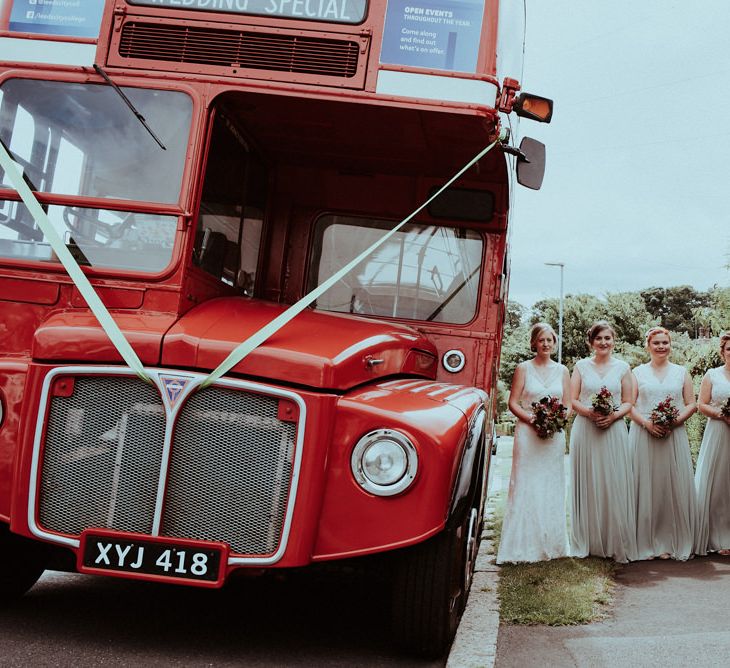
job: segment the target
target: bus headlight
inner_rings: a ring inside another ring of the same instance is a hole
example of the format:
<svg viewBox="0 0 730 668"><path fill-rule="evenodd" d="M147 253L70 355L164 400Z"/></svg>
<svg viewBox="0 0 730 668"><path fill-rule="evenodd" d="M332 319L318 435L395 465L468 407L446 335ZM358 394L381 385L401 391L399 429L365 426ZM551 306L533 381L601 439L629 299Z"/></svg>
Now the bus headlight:
<svg viewBox="0 0 730 668"><path fill-rule="evenodd" d="M418 459L416 449L406 436L393 430L380 429L371 432L362 437L354 447L351 458L351 468L356 481L367 491L379 496L389 496L397 494L406 489L413 481L417 471Z"/></svg>

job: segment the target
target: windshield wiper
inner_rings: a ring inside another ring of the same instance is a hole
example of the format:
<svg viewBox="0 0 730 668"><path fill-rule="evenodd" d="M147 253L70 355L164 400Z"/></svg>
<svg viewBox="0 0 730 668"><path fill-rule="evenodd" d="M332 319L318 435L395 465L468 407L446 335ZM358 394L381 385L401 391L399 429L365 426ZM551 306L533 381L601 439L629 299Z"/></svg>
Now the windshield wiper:
<svg viewBox="0 0 730 668"><path fill-rule="evenodd" d="M164 150L166 150L165 146L148 125L145 119L128 98L121 89L108 75L100 66L94 63L93 67L98 74L114 89L145 128L160 147Z"/></svg>
<svg viewBox="0 0 730 668"><path fill-rule="evenodd" d="M458 286L448 297L448 298L437 307L426 319L426 321L431 321L440 314L443 310L480 270L480 265L477 265L473 271Z"/></svg>

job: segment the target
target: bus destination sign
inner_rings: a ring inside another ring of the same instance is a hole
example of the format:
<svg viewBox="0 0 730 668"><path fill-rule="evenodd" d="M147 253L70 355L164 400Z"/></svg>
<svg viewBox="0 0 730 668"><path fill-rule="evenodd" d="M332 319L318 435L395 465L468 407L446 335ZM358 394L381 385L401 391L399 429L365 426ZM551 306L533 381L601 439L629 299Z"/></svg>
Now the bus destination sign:
<svg viewBox="0 0 730 668"><path fill-rule="evenodd" d="M127 0L134 5L174 8L224 13L232 13L282 17L302 20L325 21L356 24L363 21L367 5L367 0Z"/></svg>

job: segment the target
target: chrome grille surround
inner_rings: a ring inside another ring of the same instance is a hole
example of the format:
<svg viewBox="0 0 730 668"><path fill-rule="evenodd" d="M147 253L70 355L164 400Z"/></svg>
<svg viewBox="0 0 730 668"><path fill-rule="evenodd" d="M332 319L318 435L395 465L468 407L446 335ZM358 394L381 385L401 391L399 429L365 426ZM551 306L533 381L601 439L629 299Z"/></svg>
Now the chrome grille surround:
<svg viewBox="0 0 730 668"><path fill-rule="evenodd" d="M39 520L41 525L68 534L79 534L88 526L103 527L122 531L149 533L152 528L165 429L165 414L159 395L155 389L136 377L122 380L108 377L80 377L75 380L75 391L71 397L55 397L50 406L41 473ZM97 397L104 397L103 404L99 403ZM134 434L135 438L126 438L127 434Z"/></svg>
<svg viewBox="0 0 730 668"><path fill-rule="evenodd" d="M277 420L278 399L225 388L212 387L191 396L181 410L177 420L174 452L170 464L165 505L162 520L162 536L180 536L215 541L226 535L233 552L244 554L264 554L273 552L278 542L286 508L286 493L290 484L295 431L295 424ZM225 491L225 498L210 494L210 488Z"/></svg>
<svg viewBox="0 0 730 668"><path fill-rule="evenodd" d="M45 377L36 429L29 491L28 522L34 536L78 548L78 535L86 528L107 528L170 537L222 541L232 546L228 564L264 564L278 562L286 548L296 496L307 409L299 394L247 381L221 379L208 388L195 392L207 375L146 368L157 387L147 385L126 368L73 366L54 369ZM76 386L70 396L50 396L55 378L72 377ZM277 411L281 400L297 404L299 416L296 422L279 419Z"/></svg>

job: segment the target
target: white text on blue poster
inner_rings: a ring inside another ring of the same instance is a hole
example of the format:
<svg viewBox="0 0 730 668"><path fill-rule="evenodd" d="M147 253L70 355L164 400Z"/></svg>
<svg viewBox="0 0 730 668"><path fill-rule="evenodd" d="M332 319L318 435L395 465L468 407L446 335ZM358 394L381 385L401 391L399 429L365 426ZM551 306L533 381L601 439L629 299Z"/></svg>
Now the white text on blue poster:
<svg viewBox="0 0 730 668"><path fill-rule="evenodd" d="M9 23L9 30L19 32L89 38L97 39L104 5L103 0L14 0Z"/></svg>
<svg viewBox="0 0 730 668"><path fill-rule="evenodd" d="M389 0L388 5L380 61L384 63L454 71L475 72L478 58L484 7L484 0Z"/></svg>

